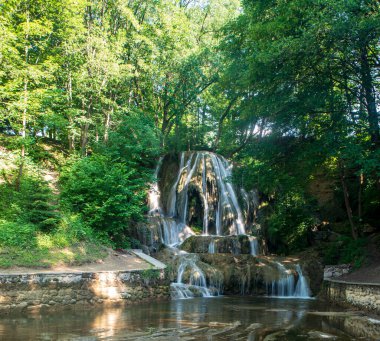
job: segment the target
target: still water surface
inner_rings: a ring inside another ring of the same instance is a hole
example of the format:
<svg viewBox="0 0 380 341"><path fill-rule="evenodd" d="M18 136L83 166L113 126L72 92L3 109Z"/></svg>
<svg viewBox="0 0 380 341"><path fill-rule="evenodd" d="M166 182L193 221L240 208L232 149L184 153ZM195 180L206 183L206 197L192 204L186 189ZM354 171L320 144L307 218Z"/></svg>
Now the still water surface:
<svg viewBox="0 0 380 341"><path fill-rule="evenodd" d="M96 309L81 311L70 311L5 317L0 319L0 340L78 340L82 341L105 340L166 340L236 340L258 341L288 340L292 341L329 339L334 340L377 340L380 335L380 321L363 316L359 313L347 312L316 300L301 300L243 297L220 297L216 298L200 298L188 300L176 300L164 302L147 303L119 308Z"/></svg>

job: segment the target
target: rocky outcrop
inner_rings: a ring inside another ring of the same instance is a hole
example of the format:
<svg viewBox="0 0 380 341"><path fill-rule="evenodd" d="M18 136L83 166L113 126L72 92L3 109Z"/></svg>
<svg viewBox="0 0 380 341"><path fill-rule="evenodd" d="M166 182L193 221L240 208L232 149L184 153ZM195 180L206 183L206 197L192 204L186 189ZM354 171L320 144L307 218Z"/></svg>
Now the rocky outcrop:
<svg viewBox="0 0 380 341"><path fill-rule="evenodd" d="M286 270L288 275L292 275L295 280L295 284L298 280L299 274L297 271L298 260L290 258L270 257L263 257L265 256L255 257L250 255L208 254L201 254L199 259L203 262L209 264L223 273L224 292L227 294L238 294L261 295L271 294L271 290L272 284L282 279L284 275L283 271L278 264L286 264ZM307 266L302 267L303 274L311 289L314 296L319 292L320 285L313 282L313 277L310 272L313 269L311 261Z"/></svg>
<svg viewBox="0 0 380 341"><path fill-rule="evenodd" d="M352 265L350 264L342 264L338 265L326 265L324 268L324 279L331 279L336 278L349 273L352 269Z"/></svg>
<svg viewBox="0 0 380 341"><path fill-rule="evenodd" d="M245 235L240 235L238 236L193 236L188 238L181 244L180 249L190 253L216 253L241 254L251 254L251 249L249 237Z"/></svg>
<svg viewBox="0 0 380 341"><path fill-rule="evenodd" d="M297 264L301 264L303 275L310 287L312 295L317 295L320 289L320 285L323 277L323 269L316 258L312 258L301 261L297 258L269 257L262 256L256 257L249 254L218 253L212 254L205 252L201 252L191 255L196 257L196 263L205 275L208 285L215 286L214 283L222 281L222 290L224 294L253 295L266 295L271 294L272 286L280 280L284 278L284 271L286 271L285 276L290 275L294 277L294 285L298 282L299 276L297 269ZM168 276L171 281L176 281L180 262L180 258L171 249L164 249L157 254L157 258L168 265ZM203 243L195 243L197 248L201 248ZM204 251L207 244L201 249L197 250ZM188 247L192 245L190 240Z"/></svg>

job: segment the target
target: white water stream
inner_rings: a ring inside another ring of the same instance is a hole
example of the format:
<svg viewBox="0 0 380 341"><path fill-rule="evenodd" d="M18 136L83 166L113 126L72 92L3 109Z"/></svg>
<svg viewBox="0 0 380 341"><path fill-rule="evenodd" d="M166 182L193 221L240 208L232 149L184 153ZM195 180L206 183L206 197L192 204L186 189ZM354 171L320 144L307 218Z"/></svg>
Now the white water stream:
<svg viewBox="0 0 380 341"><path fill-rule="evenodd" d="M149 214L153 223L158 227L160 241L166 245L175 248L190 236L195 234L194 230L189 225L195 210L202 223L202 234L206 236L212 234L217 236L240 235L245 234L245 219L241 209L234 189L231 182L232 166L227 160L220 156L209 152L183 152L179 154L177 172L170 175L172 179L166 197L162 197L158 179L164 158L160 158L155 173L156 182L152 184L149 194ZM188 298L196 296L210 297L219 294L222 286L219 282L215 284L208 278L197 264L197 258L192 254L181 252L177 254L179 258L176 282L171 285L173 298ZM279 279L269 284L267 288L268 295L288 297L309 297L310 292L306 280L302 274L301 268L297 265L298 279L297 284L292 272L284 267L281 263L277 263L280 274ZM260 253L259 244L257 238L249 235L250 251L251 255L256 256ZM215 242L213 239L208 246L208 254L216 253ZM198 196L200 204L194 208L194 195ZM247 200L248 196L243 194L243 199ZM238 253L233 246L233 254Z"/></svg>

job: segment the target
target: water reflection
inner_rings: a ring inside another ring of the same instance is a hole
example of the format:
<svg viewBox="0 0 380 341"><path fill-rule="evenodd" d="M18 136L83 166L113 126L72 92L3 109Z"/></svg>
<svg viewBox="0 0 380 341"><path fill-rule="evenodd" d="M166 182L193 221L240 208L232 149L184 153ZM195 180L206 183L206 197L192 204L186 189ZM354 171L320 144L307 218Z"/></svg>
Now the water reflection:
<svg viewBox="0 0 380 341"><path fill-rule="evenodd" d="M217 298L169 301L115 308L84 310L70 310L62 312L41 314L29 316L14 316L0 318L0 340L150 340L242 340L255 341L267 339L274 340L312 340L332 337L335 340L377 340L380 335L380 323L357 313L346 312L343 310L331 312L330 307L322 302L306 300L286 300L266 298L238 297L221 297ZM370 335L366 335L366 330L370 331Z"/></svg>

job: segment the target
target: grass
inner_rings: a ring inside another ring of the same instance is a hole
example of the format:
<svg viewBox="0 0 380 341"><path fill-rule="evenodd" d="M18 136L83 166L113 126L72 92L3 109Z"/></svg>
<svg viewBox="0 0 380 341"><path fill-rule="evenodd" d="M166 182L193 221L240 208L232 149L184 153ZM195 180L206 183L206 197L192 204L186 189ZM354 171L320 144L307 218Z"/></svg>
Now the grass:
<svg viewBox="0 0 380 341"><path fill-rule="evenodd" d="M4 220L0 220L0 268L20 267L49 268L58 265L79 265L92 262L106 257L107 253L106 249L98 239L92 233L90 229L84 226L74 217L65 217L60 223L58 227L52 231L46 232L41 231L33 224L20 221L15 222L11 222Z"/></svg>
<svg viewBox="0 0 380 341"><path fill-rule="evenodd" d="M48 268L60 265L79 265L89 263L106 257L108 253L103 245L107 243L102 239L77 216L63 211L59 205L58 189L54 185L57 179L48 179L49 183L44 180L44 174L58 176L59 166L64 163L64 156L60 146L44 139L40 139L28 147L27 157L25 159L23 176L19 190L15 190L14 184L18 173L20 144L17 136L10 136L0 133L0 268L22 267L37 268ZM50 222L51 224L45 226L42 222Z"/></svg>
<svg viewBox="0 0 380 341"><path fill-rule="evenodd" d="M23 248L15 246L9 247L0 247L0 268L22 267L43 268L50 268L59 265L80 265L96 261L96 260L104 258L107 256L107 251L103 246L87 242L81 242L64 248L52 247L53 248L43 247L39 247Z"/></svg>

